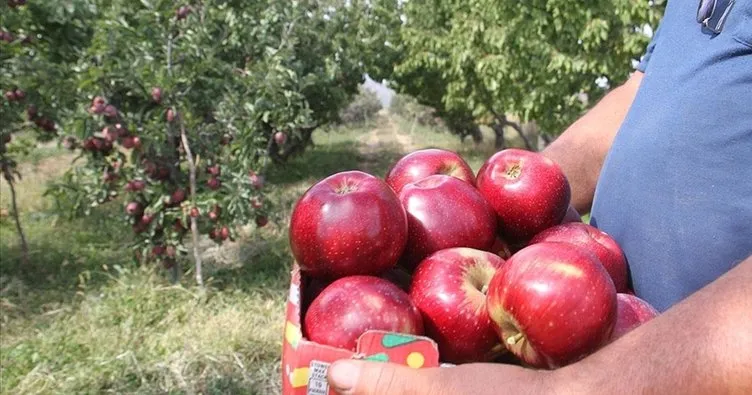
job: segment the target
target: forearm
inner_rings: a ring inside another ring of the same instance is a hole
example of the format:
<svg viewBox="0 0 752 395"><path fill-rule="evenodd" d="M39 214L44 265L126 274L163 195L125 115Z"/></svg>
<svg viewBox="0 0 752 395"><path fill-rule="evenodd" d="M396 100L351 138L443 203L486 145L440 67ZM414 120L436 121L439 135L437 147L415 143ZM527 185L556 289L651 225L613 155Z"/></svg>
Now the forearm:
<svg viewBox="0 0 752 395"><path fill-rule="evenodd" d="M572 205L582 214L589 213L597 181L604 159L634 99L643 75L641 72L635 72L627 82L609 93L581 118L574 123L546 148L542 152L561 166L569 181L572 191Z"/></svg>
<svg viewBox="0 0 752 395"><path fill-rule="evenodd" d="M571 389L573 393L595 393L624 394L648 393L665 394L715 394L719 393L752 394L752 285L752 256L716 281L694 294L656 318L630 332L615 342L580 362L558 370L554 373L561 381L559 387Z"/></svg>

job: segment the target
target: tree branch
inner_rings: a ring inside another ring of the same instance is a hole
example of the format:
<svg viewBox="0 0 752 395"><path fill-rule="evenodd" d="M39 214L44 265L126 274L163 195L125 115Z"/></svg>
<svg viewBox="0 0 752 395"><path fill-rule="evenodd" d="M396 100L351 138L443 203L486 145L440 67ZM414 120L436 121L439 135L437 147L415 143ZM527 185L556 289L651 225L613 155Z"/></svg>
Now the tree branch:
<svg viewBox="0 0 752 395"><path fill-rule="evenodd" d="M527 149L532 151L533 149L531 144L529 140L525 135L521 127L518 123L510 121L505 117L507 116L503 116L502 120L503 118L502 126L509 126L513 128L519 135L523 140Z"/></svg>

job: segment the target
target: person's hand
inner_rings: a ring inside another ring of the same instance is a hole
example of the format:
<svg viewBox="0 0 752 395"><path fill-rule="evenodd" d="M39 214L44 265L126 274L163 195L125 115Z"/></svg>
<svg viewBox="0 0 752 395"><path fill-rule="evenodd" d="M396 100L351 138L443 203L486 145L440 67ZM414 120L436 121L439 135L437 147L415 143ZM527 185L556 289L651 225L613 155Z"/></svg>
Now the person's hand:
<svg viewBox="0 0 752 395"><path fill-rule="evenodd" d="M415 369L395 364L352 360L341 360L332 364L328 371L329 385L342 395L454 395L471 394L475 395L492 394L524 394L528 395L541 394L553 394L562 389L556 385L551 371L538 371L507 364L464 364L452 367Z"/></svg>

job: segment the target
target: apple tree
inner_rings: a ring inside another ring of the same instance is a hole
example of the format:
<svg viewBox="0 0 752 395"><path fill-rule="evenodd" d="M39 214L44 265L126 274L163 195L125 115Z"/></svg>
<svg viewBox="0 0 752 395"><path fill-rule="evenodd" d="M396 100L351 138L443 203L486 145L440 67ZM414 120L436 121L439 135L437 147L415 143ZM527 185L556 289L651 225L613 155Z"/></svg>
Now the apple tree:
<svg viewBox="0 0 752 395"><path fill-rule="evenodd" d="M28 249L19 216L16 198L16 183L22 177L17 167L19 156L29 153L37 144L59 140L60 126L73 104L68 95L75 87L73 65L77 60L79 52L87 45L92 33L89 23L95 14L89 0L77 0L61 4L57 2L29 2L18 0L11 0L0 5L0 91L4 95L0 104L0 168L4 180L8 183L11 195L11 212L19 235L23 259L28 261Z"/></svg>
<svg viewBox="0 0 752 395"><path fill-rule="evenodd" d="M201 262L197 247L201 234L219 243L237 238L237 227L251 223L263 228L275 210L265 193L264 176L266 168L304 150L311 142L312 133L321 125L338 120L339 113L358 91L366 63L360 53L360 47L349 42L357 35L359 10L348 1L258 1L208 0L199 2L102 0L96 2L98 17L93 22L91 43L82 53L76 66L76 88L70 96L76 103L65 137L76 144L86 165L72 168L52 192L71 204L73 210L84 214L93 207L118 201L123 206L121 218L135 234L135 255L141 260L158 260L177 274L179 258L188 253L184 241L189 232L192 240L197 282L202 283Z"/></svg>
<svg viewBox="0 0 752 395"><path fill-rule="evenodd" d="M524 137L518 124L509 120L506 114L513 114L525 121L535 121L546 134L556 135L607 92L608 87L617 85L625 80L633 69L633 63L643 52L650 38L644 31L646 27L655 28L662 14L664 2L605 1L601 0L592 2L541 0L523 2L515 1L483 0L471 2L444 2L429 0L412 0L406 3L401 15L405 22L401 30L402 55L398 60L392 77L398 90L411 94L425 104L451 112L469 113L475 121L490 126L496 133L498 147L502 141L505 127L513 127ZM433 76L430 80L420 77L429 73Z"/></svg>

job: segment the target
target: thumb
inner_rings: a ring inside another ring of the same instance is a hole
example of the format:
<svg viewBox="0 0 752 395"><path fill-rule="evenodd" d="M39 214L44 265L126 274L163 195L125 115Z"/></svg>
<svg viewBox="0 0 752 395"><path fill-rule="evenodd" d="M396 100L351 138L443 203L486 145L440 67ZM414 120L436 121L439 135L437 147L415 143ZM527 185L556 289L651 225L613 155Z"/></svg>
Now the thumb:
<svg viewBox="0 0 752 395"><path fill-rule="evenodd" d="M400 395L439 395L435 391L441 388L434 372L436 368L416 369L391 363L373 362L354 360L340 360L332 364L328 370L328 381L332 388L340 395L375 395L379 394Z"/></svg>

